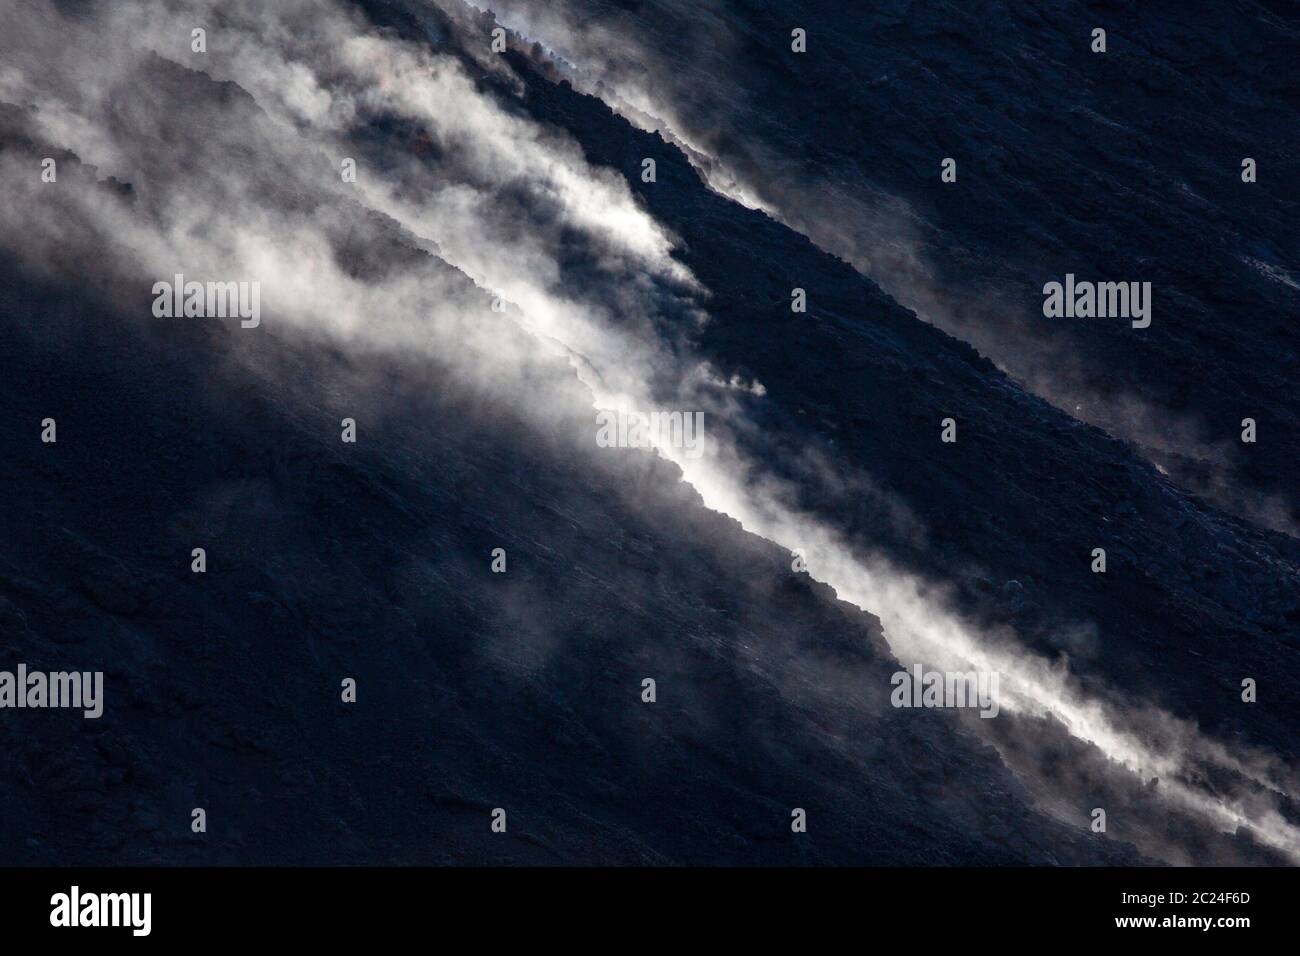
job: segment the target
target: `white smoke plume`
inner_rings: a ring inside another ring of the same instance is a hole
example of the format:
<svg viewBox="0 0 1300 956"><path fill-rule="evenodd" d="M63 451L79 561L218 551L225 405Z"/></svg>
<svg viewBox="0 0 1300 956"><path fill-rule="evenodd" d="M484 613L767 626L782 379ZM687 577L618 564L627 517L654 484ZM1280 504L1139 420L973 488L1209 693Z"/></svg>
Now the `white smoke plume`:
<svg viewBox="0 0 1300 956"><path fill-rule="evenodd" d="M526 42L539 44L547 61L576 88L597 97L637 127L657 133L680 148L712 189L752 209L761 210L849 263L920 318L975 347L1018 383L1072 416L1133 444L1172 480L1227 511L1269 529L1300 537L1287 496L1252 491L1239 480L1237 456L1228 442L1210 437L1204 422L1133 393L1117 397L1092 384L1088 370L1068 344L1045 336L1009 335L992 317L1024 312L1023 290L948 287L939 279L925 239L926 225L906 201L869 186L804 175L796 160L753 141L739 142L709 120L719 105L739 102L745 95L727 62L743 44L743 24L703 14L693 20L690 34L676 36L700 65L695 73L682 72L679 59L662 50L663 32L637 31L635 23L616 16L581 16L567 3L541 4L527 0L425 0L454 16L467 6L491 15ZM669 3L656 10L692 10ZM722 84L718 96L699 93ZM1176 449L1168 448L1173 434L1178 436Z"/></svg>
<svg viewBox="0 0 1300 956"><path fill-rule="evenodd" d="M104 272L138 281L140 315L147 318L149 282L178 273L261 280L268 323L279 334L324 335L359 349L430 354L467 388L491 388L512 397L542 428L572 411L571 395L548 397L536 389L540 365L559 354L569 360L594 409L696 408L707 412L712 453L696 459L669 445L658 448L713 509L737 519L747 530L807 556L809 574L831 585L842 599L879 616L894 655L905 665L1001 673L1004 710L1056 723L1139 779L1160 778L1159 797L1221 831L1248 830L1260 842L1300 861L1300 835L1275 808L1292 785L1288 770L1264 755L1234 754L1167 714L1119 705L1085 692L1064 666L1027 653L1008 636L983 633L951 612L945 595L792 505L794 492L741 450L749 428L736 397L761 400L763 387L704 364L658 323L664 303L685 304L704 322L707 293L673 256L675 238L643 210L617 175L588 164L577 145L485 92L460 58L374 31L343 4L286 0L270 5L244 0L158 4L122 0L67 19L51 1L23 0L0 15L0 101L21 107L34 137L70 151L105 177L133 185L131 200L104 188L53 188L9 153L1 175L15 187L0 213L0 245L36 272L75 249L100 262ZM390 155L383 171L360 165L356 184L339 179L339 160L355 154L356 126L389 119L418 126L438 160ZM435 264L378 264L379 278L355 276L339 259L336 246L354 230L380 229L369 217L403 231ZM194 125L184 95L189 73L232 89L224 110L196 114L231 122L227 128ZM592 289L566 284L559 253L572 232L601 253ZM1226 795L1197 782L1203 765L1223 767L1254 785ZM210 23L208 55L190 54L190 30ZM492 321L484 305L494 295L510 303L510 322ZM213 157L243 155L240 165L213 164ZM201 150L182 137L204 137Z"/></svg>

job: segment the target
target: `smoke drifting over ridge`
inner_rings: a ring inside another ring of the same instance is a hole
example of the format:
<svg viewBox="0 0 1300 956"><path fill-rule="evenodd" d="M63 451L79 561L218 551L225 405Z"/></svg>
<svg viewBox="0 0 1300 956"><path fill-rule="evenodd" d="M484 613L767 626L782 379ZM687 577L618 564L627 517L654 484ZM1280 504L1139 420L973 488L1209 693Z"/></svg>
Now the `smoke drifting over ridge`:
<svg viewBox="0 0 1300 956"><path fill-rule="evenodd" d="M1300 860L1300 836L1274 806L1294 786L1286 769L1264 755L1237 756L1161 712L1125 707L1085 692L1062 667L963 622L943 594L797 506L797 493L745 449L757 436L743 403L761 397L762 383L738 380L731 369L710 369L691 352L691 324L674 324L680 314L707 323L708 293L673 254L676 239L641 207L617 173L590 165L565 135L536 123L477 80L464 60L377 33L345 5L241 3L101 5L57 34L33 25L62 17L57 4L30 3L4 15L0 96L32 140L70 153L131 190L52 191L22 172L32 156L4 155L6 179L26 185L0 213L0 243L34 270L99 257L116 290L138 287L143 318L150 283L176 273L261 280L268 326L278 335L328 336L361 350L425 351L468 388L492 388L544 427L578 414L573 395L538 394L537 366L563 355L590 396L585 412L665 407L705 411L711 454L695 460L670 445L658 448L712 509L733 517L751 532L807 554L809 574L882 621L892 650L902 663L1003 673L1004 709L1033 718L1050 718L1140 779L1161 778L1160 796L1224 832L1246 826L1260 842ZM365 130L375 124L409 128L422 153L372 155L383 176L367 171ZM364 262L365 245L393 228L412 238L429 258L410 262ZM187 55L186 39L194 22L219 18L224 28L201 65ZM1197 782L1201 765L1219 766L1244 779L1240 792L1224 794ZM579 284L563 254L578 245L593 252ZM355 185L339 179L338 160L354 155L362 170ZM201 111L189 112L192 95L219 93ZM505 319L490 312L493 295L509 302ZM361 265L350 265L340 249L361 250ZM93 79L77 65L94 63Z"/></svg>
<svg viewBox="0 0 1300 956"><path fill-rule="evenodd" d="M1113 388L1107 368L1080 352L1071 337L1040 323L1038 289L1049 273L1028 284L1010 274L962 278L939 266L943 258L972 261L975 252L947 239L922 211L868 177L854 180L823 155L811 160L808 152L822 147L758 111L752 84L783 68L763 63L754 23L725 10L694 23L694 5L664 1L636 14L609 4L531 3L526 0L424 0L450 12L467 3L494 16L537 49L565 80L603 101L641 128L657 132L683 149L712 188L799 231L827 251L847 261L924 320L977 348L1020 384L1074 417L1131 443L1182 487L1259 526L1300 538L1300 522L1289 486L1261 486L1240 450L1224 437L1225 425L1146 390ZM867 34L888 40L905 13L885 8L872 10ZM959 12L946 4L929 16L963 20L963 30L990 15L1015 20L1014 11ZM790 23L764 13L773 34L807 22L807 11L789 11ZM1185 297L1172 276L1161 286L1165 305L1181 307ZM1072 111L1089 124L1122 126L1081 106ZM879 85L887 91L900 80L883 66L866 90ZM932 164L936 182L940 157L953 147L936 143ZM1282 266L1263 264L1267 274L1286 280ZM813 42L834 43L830 23ZM929 140L956 136L955 130L935 131ZM1164 360L1153 355L1144 360L1157 371ZM954 95L958 108L969 108L968 97ZM1269 409L1271 418L1284 425L1287 416ZM1220 267L1243 269L1236 257ZM785 116L785 122L796 125L803 117ZM1161 323L1175 320L1173 307Z"/></svg>

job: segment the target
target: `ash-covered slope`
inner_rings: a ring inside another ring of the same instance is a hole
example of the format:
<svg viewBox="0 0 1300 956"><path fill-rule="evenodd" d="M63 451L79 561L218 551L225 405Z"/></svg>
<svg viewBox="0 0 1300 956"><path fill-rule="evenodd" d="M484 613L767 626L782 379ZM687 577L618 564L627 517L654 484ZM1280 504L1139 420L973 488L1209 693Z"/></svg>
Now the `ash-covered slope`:
<svg viewBox="0 0 1300 956"><path fill-rule="evenodd" d="M1300 21L1295 4L1257 0L1236 4L1035 2L781 2L658 0L475 0L532 39L579 85L695 148L718 186L748 198L864 272L920 316L970 343L1034 392L1139 448L1189 490L1263 526L1296 534L1300 525L1295 466L1300 454L1295 382L1300 375L1300 246L1299 87ZM1042 314L1042 286L1069 273L1090 281L1144 281L1152 283L1152 325L1138 331L1121 318L1049 319ZM1262 429L1254 446L1238 440L1247 416ZM790 49L795 27L806 32L806 53ZM941 162L955 160L956 181L941 181ZM1243 182L1243 159L1253 159L1255 181ZM1105 30L1105 52L1094 52L1096 29ZM464 7L462 0L436 0L444 8Z"/></svg>
<svg viewBox="0 0 1300 956"><path fill-rule="evenodd" d="M797 435L842 467L829 473L800 469L811 507L936 579L962 582L972 603L1013 579L1000 613L1047 650L1070 621L1094 621L1098 634L1070 649L1081 671L1098 671L1138 699L1175 707L1232 733L1253 724L1270 746L1294 757L1294 711L1285 703L1252 710L1238 706L1236 674L1265 674L1286 684L1300 664L1300 591L1297 587L1298 544L1288 536L1262 530L1191 499L1130 448L1021 391L971 349L916 320L867 281L764 216L689 185L695 174L675 150L610 118L594 101L542 83L531 88L533 106L580 135L595 160L623 169L635 169L642 154L658 157L660 182L634 186L652 211L685 239L683 259L712 291L709 322L697 337L702 352L720 366L741 368L766 386L749 410L767 435ZM807 287L809 315L791 314L788 293L794 275ZM876 480L877 495L836 487L856 469ZM1107 548L1109 569L1104 576L1090 570L1092 548ZM958 441L941 443L941 420L957 421ZM901 501L910 519L892 515Z"/></svg>
<svg viewBox="0 0 1300 956"><path fill-rule="evenodd" d="M431 363L366 360L280 342L257 377L226 361L239 333L197 326L142 330L101 301L5 271L2 303L14 333L0 360L5 381L1 603L4 662L106 671L105 716L7 711L1 724L0 848L7 863L895 863L1121 862L1135 858L1121 845L1044 819L990 749L975 742L950 715L901 712L888 706L889 661L874 622L789 570L789 557L704 508L667 465L647 477L611 458L599 471L577 464L587 453L523 428L492 396L446 401ZM33 425L49 415L61 424L57 445L41 445ZM359 443L339 444L341 417L358 419ZM809 834L790 833L792 808L808 811ZM208 572L191 574L190 549L207 548ZM207 809L208 833L190 833L191 808ZM490 832L492 808L508 810L507 834ZM358 680L357 703L340 702L342 678ZM507 549L507 573L490 572L494 547ZM657 680L657 702L641 702L643 678ZM554 390L573 388L567 368L555 368Z"/></svg>
<svg viewBox="0 0 1300 956"><path fill-rule="evenodd" d="M955 583L959 605L990 625L1009 625L1043 655L1067 654L1071 670L1097 689L1108 688L1136 708L1149 703L1191 720L1234 747L1261 746L1293 763L1298 708L1284 691L1294 677L1300 640L1300 588L1295 541L1199 503L1144 460L1147 449L1132 449L1010 386L988 361L904 315L872 285L806 244L784 242L785 231L761 213L737 212L734 202L686 188L695 176L678 150L647 134L631 134L555 75L541 69L554 82L532 82L529 101L582 139L593 159L623 170L654 214L684 238L683 260L715 294L698 345L714 363L750 374L767 388L749 411L767 434L818 436L822 467L796 467L808 507L934 580ZM1256 350L1284 363L1264 382L1240 379L1262 403L1284 403L1287 353L1260 341ZM1267 709L1241 705L1241 681L1262 673L1279 694ZM1294 477L1294 461L1281 440L1258 452L1279 478ZM766 122L781 122L780 101L749 90L745 108L765 112ZM955 446L939 444L939 422L951 415L965 431ZM808 290L810 315L791 314L788 291L795 286ZM1107 575L1092 574L1089 561L1094 547L1105 547L1111 562ZM643 183L635 174L646 155L658 162L658 183ZM1215 351L1184 344L1185 363L1202 364ZM1206 329L1206 315L1178 314L1180 329ZM1284 203L1271 207L1262 228L1280 224ZM744 267L742 260L781 245L781 252ZM694 81L682 84L707 96L719 87ZM822 84L851 97L860 89L850 84ZM846 476L869 474L867 493ZM646 15L649 36L666 24ZM740 217L744 227L720 226L725 217ZM1182 269L1198 257L1183 249ZM883 135L861 137L878 147ZM764 51L780 45L768 35Z"/></svg>
<svg viewBox="0 0 1300 956"><path fill-rule="evenodd" d="M2 298L11 344L0 358L5 390L0 612L6 661L107 671L105 716L96 722L59 712L4 712L0 846L13 862L1058 863L1289 861L1297 850L1291 816L1297 604L1295 544L1191 500L1128 447L1056 411L793 230L711 192L680 152L543 72L520 49L486 59L489 21L367 1L367 21L317 19L308 4L227 4L211 61L172 52L169 37L116 67L136 93L83 143L106 167L85 166L30 90L5 109L0 158L10 170L59 154L61 191L20 193L21 210L58 211L61 230L33 220L29 250L9 228ZM983 641L1018 677L997 720L889 706L890 681L913 628L926 638ZM735 440L726 456L673 466L644 450L595 448L593 404L639 381L642 399L707 402L709 427ZM150 268L170 254L265 266L267 313L258 330L212 319L164 320L148 315ZM829 527L844 560L792 571L790 550ZM337 186L337 156L358 158L357 189ZM800 524L762 523L762 504L798 510ZM301 35L246 29L283 14ZM1260 680L1260 703L1240 703L1240 677ZM809 291L809 314L789 312L792 285ZM1094 546L1111 552L1106 576L1088 571ZM191 808L207 809L208 833L190 833ZM43 418L59 420L58 443L40 443ZM957 420L958 443L940 443L941 418ZM1106 835L1088 829L1097 806L1110 814ZM357 420L358 442L340 442L341 419ZM190 551L207 548L207 572L190 572ZM339 700L344 677L358 680L357 703ZM792 809L808 811L808 833L791 832ZM662 254L656 224L674 234L673 256ZM638 177L646 156L658 159L656 183ZM495 807L508 811L507 833L490 832ZM492 549L506 549L507 571L492 572ZM1033 670L1064 651L1058 671ZM120 8L97 7L109 28Z"/></svg>

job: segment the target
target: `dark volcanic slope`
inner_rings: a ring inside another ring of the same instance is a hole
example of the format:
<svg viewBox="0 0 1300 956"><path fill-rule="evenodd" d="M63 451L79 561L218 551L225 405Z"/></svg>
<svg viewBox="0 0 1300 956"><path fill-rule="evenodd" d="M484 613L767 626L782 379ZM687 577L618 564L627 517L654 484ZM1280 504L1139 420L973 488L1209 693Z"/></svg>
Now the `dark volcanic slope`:
<svg viewBox="0 0 1300 956"><path fill-rule="evenodd" d="M575 453L516 427L492 404L440 401L436 370L419 364L372 364L282 343L271 386L218 360L231 338L194 325L147 337L103 305L4 273L2 307L20 334L0 356L4 390L0 584L4 661L107 671L107 712L96 722L67 713L7 711L1 725L0 852L8 863L426 863L449 862L905 863L1120 862L1133 858L1122 846L1040 818L989 748L973 743L950 716L896 711L886 702L890 671L871 622L789 572L787 556L700 507L667 467L647 482L612 458L604 471L556 464ZM362 441L341 446L336 423L347 413L361 422ZM57 446L41 445L36 422L51 415L61 423ZM191 574L189 552L200 541L208 552L207 574ZM790 834L791 808L809 811L806 839ZM209 833L190 834L190 808L207 809ZM507 835L489 833L491 808L508 809ZM727 560L689 544L695 536L721 541ZM339 702L342 677L358 679L358 703ZM507 574L489 572L491 548L507 548ZM641 680L656 678L658 702L641 703Z"/></svg>
<svg viewBox="0 0 1300 956"><path fill-rule="evenodd" d="M791 569L789 553L707 508L674 468L635 451L591 449L591 400L564 361L537 358L536 397L555 417L545 423L489 378L472 391L437 362L303 333L269 318L256 337L217 321L153 321L122 306L133 294L76 229L41 279L10 262L0 272L0 306L10 333L1 355L0 665L106 670L108 703L98 722L64 712L5 711L0 719L0 855L15 863L486 863L1117 863L1151 859L1277 863L1247 833L1220 835L1162 803L1161 783L1131 778L1055 726L1006 715L988 722L888 706L892 660L877 621ZM708 323L668 293L654 318L673 347L762 381L766 394L736 397L752 459L800 485L804 509L923 579L952 584L954 603L977 624L1010 626L1040 654L1064 653L1085 687L1120 707L1160 706L1234 748L1258 747L1295 762L1300 638L1300 545L1188 496L1131 447L1033 397L976 352L901 307L874 283L790 228L709 191L681 152L535 67L537 59L516 48L500 72L475 73L476 91L572 138L591 162L624 176L649 211L683 240L679 256L707 290ZM452 272L392 222L358 211L344 231L323 234L333 256L361 276ZM257 116L252 97L195 69L148 63L149 77L184 90L176 124ZM362 158L416 155L434 172L456 175L451 146L384 115L349 131ZM487 30L403 15L404 4L359 3L385 32L479 59ZM602 250L565 230L556 286L620 298ZM176 152L181 168L246 163L252 180L262 140L213 137ZM65 188L110 188L144 218L153 182L91 184L97 175L60 152ZM0 159L48 155L7 110ZM509 195L523 230L546 220L522 187ZM459 275L455 287L487 315L489 296ZM1109 808L1109 834L1088 832L1089 810ZM527 333L498 315L503 352ZM789 312L792 286L808 289L810 313ZM1259 704L1239 701L1243 676L1259 679ZM941 418L957 419L960 441L939 443ZM1089 573L1094 546L1110 553L1107 575ZM1240 781L1208 776L1205 791L1238 792ZM339 442L341 418L358 420L359 442ZM190 833L190 809L207 809L209 832ZM207 548L208 572L190 573L190 550ZM58 444L39 441L44 417L58 419ZM507 834L489 832L494 807L509 811ZM790 832L794 807L808 810L809 833ZM358 680L357 703L339 701L342 678ZM645 156L658 159L658 182L638 178ZM491 573L491 549L507 550L508 572ZM657 680L657 702L640 701L645 677Z"/></svg>
<svg viewBox="0 0 1300 956"><path fill-rule="evenodd" d="M581 74L661 108L670 127L722 163L747 190L829 251L850 260L923 317L962 337L1030 387L1080 417L1138 445L1189 489L1268 527L1300 531L1296 468L1300 455L1300 128L1294 120L1300 108L1300 10L1295 3L1252 0L1231 3L942 0L846 4L832 0L781 2L662 0L561 0L540 6L529 0L483 0L566 54ZM1137 331L1120 319L1044 319L1042 285L1069 272L1083 279L1152 282L1153 325ZM1243 417L1256 418L1262 437L1251 447L1238 441ZM807 30L808 53L790 51L793 27ZM957 160L957 182L940 182L940 162ZM1107 52L1091 52L1093 28L1107 30ZM1258 181L1242 182L1242 159L1257 161Z"/></svg>
<svg viewBox="0 0 1300 956"><path fill-rule="evenodd" d="M722 367L741 367L767 386L767 394L751 411L767 431L817 437L848 473L857 467L904 500L929 533L921 540L875 513L871 499L835 494L833 479L808 496L813 506L936 579L962 581L971 600L1051 652L1064 624L1091 620L1099 636L1072 659L1077 668L1139 699L1170 707L1231 738L1243 733L1294 759L1299 708L1282 689L1300 677L1300 544L1287 536L1262 530L1189 498L1128 447L1016 388L973 350L916 319L852 270L763 216L693 186L696 176L676 150L610 116L595 100L540 81L531 88L533 108L566 124L598 162L631 171L644 155L658 158L659 183L633 185L656 215L684 237L684 259L714 294L699 346ZM1242 708L1238 696L1240 676L1267 675L1279 698L1267 708ZM809 291L809 315L792 314L787 303L793 276ZM1014 579L1019 596L995 609L981 592ZM956 445L941 445L939 421L951 415L963 430ZM1106 576L1090 573L1090 551L1105 546L1111 563Z"/></svg>

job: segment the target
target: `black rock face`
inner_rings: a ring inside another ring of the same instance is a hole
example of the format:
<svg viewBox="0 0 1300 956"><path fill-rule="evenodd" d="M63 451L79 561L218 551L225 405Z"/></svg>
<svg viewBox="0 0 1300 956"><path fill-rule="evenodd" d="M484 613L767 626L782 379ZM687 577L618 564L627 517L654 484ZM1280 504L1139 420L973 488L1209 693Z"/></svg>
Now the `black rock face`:
<svg viewBox="0 0 1300 956"><path fill-rule="evenodd" d="M0 272L7 340L0 361L0 665L105 671L105 714L0 710L0 855L11 864L1088 864L1287 861L1292 798L1188 747L1181 781L1134 774L1077 728L1011 711L996 718L891 707L890 608L858 608L792 565L789 549L744 529L649 451L592 447L592 394L574 374L582 356L541 349L527 371L546 419L489 376L468 385L449 360L268 324L254 340L232 323L145 321L129 304L118 265L84 254L115 237L80 234L42 271L12 260ZM1300 677L1300 545L1240 504L1295 491L1295 302L1266 268L1202 274L1207 246L1281 268L1295 236L1290 194L1265 185L1238 203L1236 173L1218 185L1210 166L1295 96L1264 67L1296 25L1276 10L1183 33L1146 6L1117 8L1112 58L1088 94L1115 102L1108 122L1080 116L1088 18L1072 3L1012 15L994 32L966 4L848 17L821 3L798 11L835 55L786 63L789 27L775 7L732 13L743 55L727 78L701 59L679 107L716 133L705 145L738 172L748 148L770 183L789 173L802 195L898 195L923 212L919 241L942 271L928 278L948 302L986 281L1038 305L1042 281L1090 266L1178 291L1141 340L1120 326L1052 330L1052 345L1078 354L1078 382L1176 408L1180 400L1232 431L1248 406L1268 430L1232 494L1202 495L1149 446L1079 420L1021 383L1046 350L1012 349L1028 318L981 307L944 332L899 302L823 234L740 205L707 186L684 152L557 75L548 54L514 39L496 74L481 65L492 18L368 0L364 29L461 58L484 97L574 144L592 166L622 176L707 294L644 278L658 311L645 323L673 349L763 386L735 397L745 454L798 491L800 509L916 580L943 583L942 601L980 633L1004 632L1143 730L1153 708L1236 754L1270 754L1277 780L1291 781L1300 711L1288 691ZM335 259L367 282L408 272L479 302L508 351L530 334L405 227L377 212L349 210L326 239ZM347 131L368 169L406 157L463 176L456 147L395 116L368 116ZM166 63L147 65L157 88L183 87L189 125L210 112L260 123L261 107L241 87ZM620 311L625 280L589 237L561 230L556 283ZM150 215L148 185L115 181L68 153L60 179L104 190L142 221ZM1180 785L1223 797L1270 831L1226 827L1163 794ZM50 155L19 103L0 112L0 158ZM640 48L692 19L649 3L617 5L641 25ZM1132 155L1162 169L1200 128L1184 192L1157 175L1135 182ZM958 201L938 192L936 140L961 155ZM1262 169L1295 169L1287 129L1256 152ZM230 161L217 137L166 161L202 167ZM500 206L542 223L551 211L503 185ZM1228 321L1216 289L1227 289L1237 314L1269 312L1268 322ZM249 177L274 175L252 140ZM1089 570L1091 548L1107 549L1107 574ZM808 291L808 313L790 312L793 286ZM1260 703L1241 702L1245 677L1259 681ZM1110 815L1105 836L1088 826L1096 806ZM342 419L358 422L357 443L339 442ZM57 444L39 440L44 418L58 420ZM959 441L939 442L942 419L956 421ZM206 833L189 828L196 807L207 811ZM639 177L644 158L657 160L656 182ZM1224 51L1200 49L1220 25Z"/></svg>
<svg viewBox="0 0 1300 956"><path fill-rule="evenodd" d="M26 422L48 410L67 423L52 454L25 430L7 431L4 585L7 659L106 671L108 707L99 721L39 712L6 712L4 841L8 860L30 863L503 863L896 863L1126 861L1133 854L1040 817L995 755L941 715L918 720L887 705L890 671L875 623L788 570L789 556L704 508L666 466L647 483L613 461L599 474L563 466L567 451L476 407L438 400L436 372L417 363L372 365L288 344L276 360L279 387L209 362L215 343L196 335L149 342L104 304L8 276L5 310L41 333L5 353L9 421ZM338 451L334 423L346 411L381 423L348 455ZM803 807L827 836L799 842L788 831L792 808ZM204 576L190 573L190 544L202 539L210 561ZM508 807L508 842L489 832L489 813ZM208 834L186 833L193 806L208 810ZM341 677L358 680L358 704L340 703ZM507 549L508 573L490 573L490 550ZM385 402L369 391L380 374L396 384ZM644 676L657 678L657 703L640 703Z"/></svg>
<svg viewBox="0 0 1300 956"><path fill-rule="evenodd" d="M487 4L573 59L577 76L610 92L633 90L664 113L653 118L726 167L723 175L828 251L854 263L920 316L973 345L1035 394L1135 445L1193 492L1270 529L1300 531L1294 464L1300 455L1294 383L1300 371L1296 334L1300 264L1297 126L1286 119L1300 104L1292 63L1300 46L1300 21L1292 4L1260 2L1191 11L1183 3L955 2L845 4L720 2L698 17L695 3L667 1L630 6L605 0L560 0L542 10L524 0ZM1043 285L1069 274L1093 281L1148 281L1153 287L1152 326L1139 332L1122 319L1050 320L1042 315ZM1269 445L1244 446L1238 441L1242 417L1268 422ZM805 30L808 53L791 52L793 28ZM956 181L941 181L941 162L955 160ZM1094 52L1096 29L1105 30L1106 52ZM1243 182L1243 161L1254 160L1254 182Z"/></svg>

